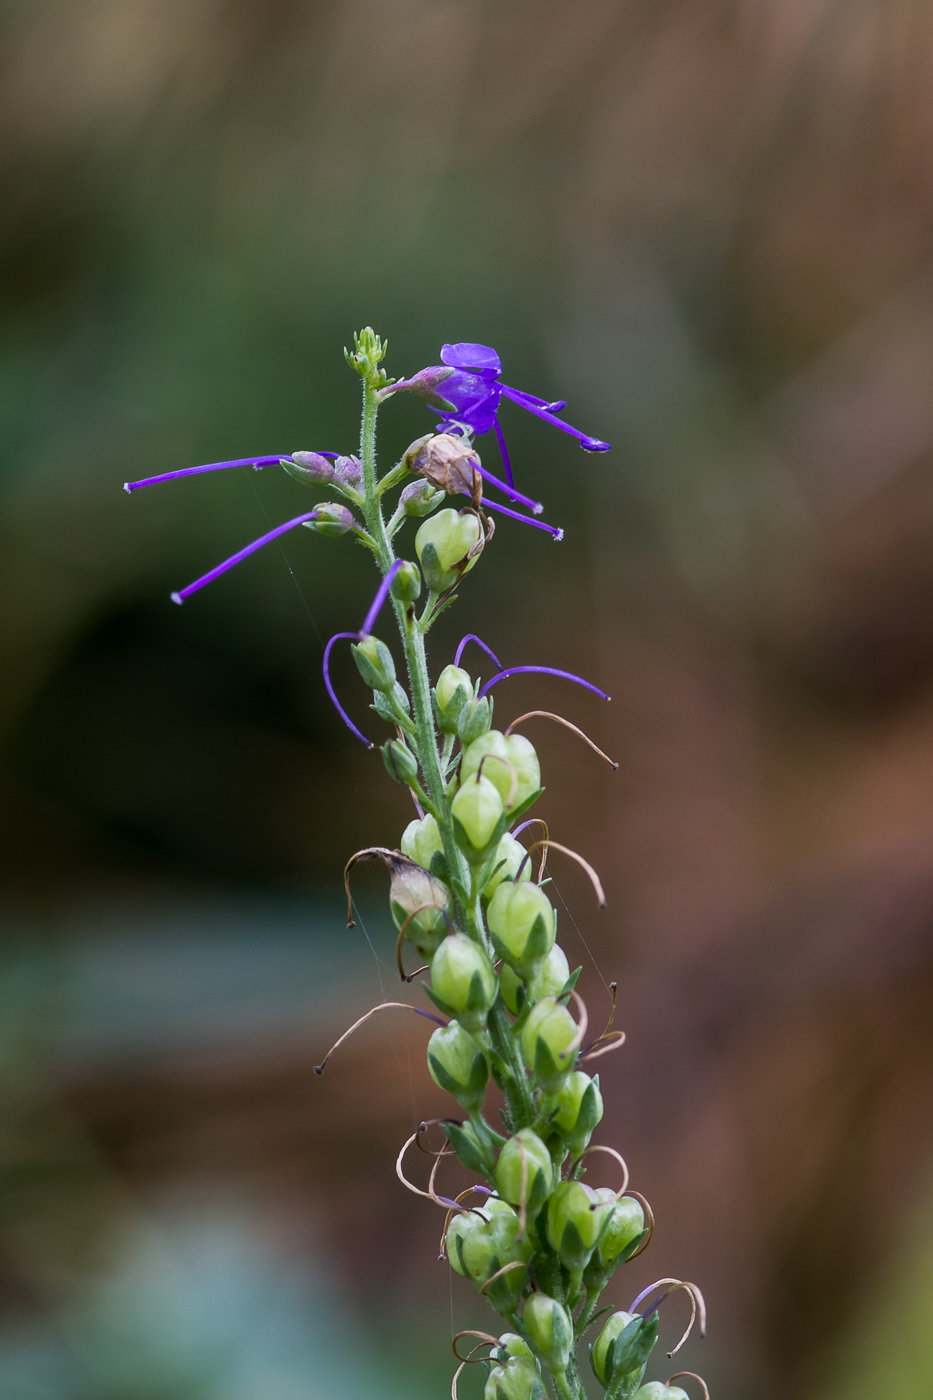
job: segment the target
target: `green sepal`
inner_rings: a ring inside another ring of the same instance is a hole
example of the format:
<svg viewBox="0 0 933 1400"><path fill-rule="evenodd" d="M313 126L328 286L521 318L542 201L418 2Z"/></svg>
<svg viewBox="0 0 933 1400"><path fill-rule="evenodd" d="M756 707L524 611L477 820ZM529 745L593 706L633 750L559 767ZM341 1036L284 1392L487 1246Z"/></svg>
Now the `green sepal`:
<svg viewBox="0 0 933 1400"><path fill-rule="evenodd" d="M491 1156L486 1157L472 1137L468 1135L460 1125L443 1121L440 1126L450 1142L461 1163L470 1171L478 1172L489 1180L493 1179L495 1163Z"/></svg>
<svg viewBox="0 0 933 1400"><path fill-rule="evenodd" d="M577 982L582 971L582 966L574 970L568 978L556 999L559 1003L566 1004L569 1000L571 992L575 989Z"/></svg>
<svg viewBox="0 0 933 1400"><path fill-rule="evenodd" d="M542 1084L552 1083L556 1080L560 1080L572 1070L576 1059L576 1052L567 1065L562 1067L556 1062L547 1043L542 1035L538 1035L535 1044L535 1060L534 1069L535 1075Z"/></svg>
<svg viewBox="0 0 933 1400"><path fill-rule="evenodd" d="M487 1000L482 975L478 969L473 974L471 979L464 1012L485 1011L495 1002L495 995L491 1002Z"/></svg>
<svg viewBox="0 0 933 1400"><path fill-rule="evenodd" d="M422 988L433 1003L444 1015L456 1020L456 1012L444 1001L438 996L428 984L422 981Z"/></svg>
<svg viewBox="0 0 933 1400"><path fill-rule="evenodd" d="M450 870L449 863L446 856L443 851L433 851L428 872L446 884L450 884Z"/></svg>
<svg viewBox="0 0 933 1400"><path fill-rule="evenodd" d="M553 940L549 935L543 916L539 913L535 918L530 929L522 958L522 963L538 963L544 959L552 946ZM490 938L498 955L511 965L514 957L490 928Z"/></svg>
<svg viewBox="0 0 933 1400"><path fill-rule="evenodd" d="M568 1268L574 1267L572 1261L587 1260L592 1252L584 1243L576 1224L572 1221L568 1221L561 1236L559 1253L562 1261ZM582 1264L578 1267L582 1269Z"/></svg>
<svg viewBox="0 0 933 1400"><path fill-rule="evenodd" d="M546 788L543 786L537 789L527 797L520 803L509 809L507 814L509 819L508 823L501 834L505 834L505 830L512 824L520 819L543 794Z"/></svg>

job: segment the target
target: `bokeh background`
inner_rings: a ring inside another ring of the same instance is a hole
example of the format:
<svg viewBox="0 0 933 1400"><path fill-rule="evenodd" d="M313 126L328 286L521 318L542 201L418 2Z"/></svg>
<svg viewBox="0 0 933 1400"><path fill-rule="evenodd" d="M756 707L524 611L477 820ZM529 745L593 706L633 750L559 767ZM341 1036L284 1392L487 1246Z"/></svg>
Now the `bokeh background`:
<svg viewBox="0 0 933 1400"><path fill-rule="evenodd" d="M465 630L478 630L507 661L567 665L603 683L613 703L516 680L499 690L499 715L558 706L621 761L612 775L558 729L534 731L549 787L541 811L604 874L611 908L598 916L579 871L555 868L563 938L597 1020L617 978L627 1048L606 1063L604 1139L623 1151L661 1220L654 1246L612 1288L621 1306L654 1276L693 1277L710 1301L710 1336L681 1353L721 1400L927 1398L933 1389L933 107L933 10L911 0L7 0L0 13L0 881L0 1393L12 1400L415 1400L449 1393L451 1330L486 1323L483 1308L437 1258L438 1215L395 1180L396 1147L439 1100L423 1066L423 1023L377 1017L316 1080L311 1068L343 1025L398 987L380 872L359 868L360 925L347 933L339 901L342 862L361 845L398 842L407 802L325 702L321 640L362 616L375 576L347 541L289 536L177 610L167 595L307 499L284 477L240 471L123 495L125 479L250 452L353 448L359 405L341 348L367 322L389 338L393 374L432 364L444 339L496 344L512 384L569 401L568 418L615 445L599 458L514 411L505 423L517 466L567 540L503 524L433 645L440 665ZM432 424L418 403L397 403L383 415L384 462ZM337 680L361 723L366 702L345 657Z"/></svg>

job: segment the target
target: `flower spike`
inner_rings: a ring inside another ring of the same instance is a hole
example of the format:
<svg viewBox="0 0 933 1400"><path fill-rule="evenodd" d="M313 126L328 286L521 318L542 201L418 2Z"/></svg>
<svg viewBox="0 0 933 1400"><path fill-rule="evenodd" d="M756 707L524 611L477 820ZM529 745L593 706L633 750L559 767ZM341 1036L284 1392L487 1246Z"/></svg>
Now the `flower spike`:
<svg viewBox="0 0 933 1400"><path fill-rule="evenodd" d="M189 596L211 582L262 547L297 526L316 519L319 513L316 509L305 513L269 531L181 590L171 594L171 600L180 606Z"/></svg>
<svg viewBox="0 0 933 1400"><path fill-rule="evenodd" d="M529 673L539 673L570 680L596 694L608 702L612 698L598 687L573 673L561 669L544 666L531 665L512 667L502 670L485 684L480 692L480 698L485 696L490 688L501 680L516 674Z"/></svg>

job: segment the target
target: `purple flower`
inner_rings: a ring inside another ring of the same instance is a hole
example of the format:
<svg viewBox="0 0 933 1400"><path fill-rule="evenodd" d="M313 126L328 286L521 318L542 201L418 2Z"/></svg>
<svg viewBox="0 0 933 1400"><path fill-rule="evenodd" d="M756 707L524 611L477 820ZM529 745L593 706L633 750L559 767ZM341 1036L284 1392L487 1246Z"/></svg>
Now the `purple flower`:
<svg viewBox="0 0 933 1400"><path fill-rule="evenodd" d="M410 390L437 410L444 421L443 428L461 426L477 436L495 430L504 464L510 499L516 500L512 470L498 416L502 396L577 439L584 450L598 452L608 451L610 444L585 434L556 416L566 405L564 401L549 402L505 385L500 380L502 365L494 348L475 343L463 342L443 345L441 352L442 365L426 368L409 380L392 385L390 391Z"/></svg>

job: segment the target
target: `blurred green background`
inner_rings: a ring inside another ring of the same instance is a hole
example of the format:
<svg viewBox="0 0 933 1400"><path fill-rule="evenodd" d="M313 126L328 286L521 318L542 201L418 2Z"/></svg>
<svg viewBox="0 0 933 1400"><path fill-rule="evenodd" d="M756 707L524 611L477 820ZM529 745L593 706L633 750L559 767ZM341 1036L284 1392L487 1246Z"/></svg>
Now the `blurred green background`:
<svg viewBox="0 0 933 1400"><path fill-rule="evenodd" d="M710 1336L677 1359L706 1375L717 1399L928 1397L933 1386L933 1104L933 165L933 10L910 0L378 0L8 0L0 12L0 918L0 1394L13 1400L390 1400L448 1393L451 1331L489 1323L467 1286L436 1259L440 1218L394 1178L396 1147L439 1100L423 1066L424 1029L384 1015L348 1044L320 1082L310 1071L342 1026L398 987L380 872L360 867L361 926L346 933L339 900L342 863L361 845L398 842L407 802L329 708L320 677L322 638L359 623L375 578L360 550L298 531L176 610L167 595L308 500L284 475L229 472L124 495L124 480L247 453L354 447L359 402L341 348L364 323L388 336L390 374L433 364L445 339L494 343L512 385L569 401L567 419L615 445L599 458L515 411L505 421L518 477L567 533L561 546L505 521L432 645L438 666L475 629L511 664L536 661L583 671L613 694L612 705L518 679L500 688L497 715L559 707L621 761L604 773L560 731L534 730L548 786L541 812L604 873L611 909L599 918L576 870L556 870L563 933L596 1020L617 977L627 1048L606 1068L604 1139L623 1151L660 1217L655 1245L612 1290L619 1305L662 1274L696 1279L711 1304ZM384 463L434 422L416 402L383 413ZM358 722L373 720L346 656L334 674Z"/></svg>

